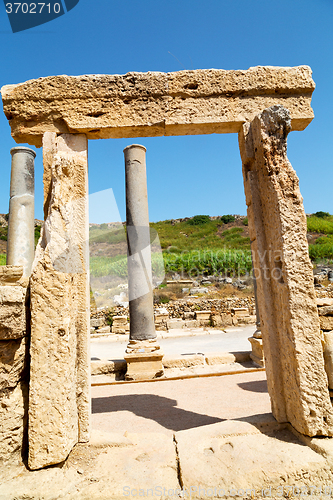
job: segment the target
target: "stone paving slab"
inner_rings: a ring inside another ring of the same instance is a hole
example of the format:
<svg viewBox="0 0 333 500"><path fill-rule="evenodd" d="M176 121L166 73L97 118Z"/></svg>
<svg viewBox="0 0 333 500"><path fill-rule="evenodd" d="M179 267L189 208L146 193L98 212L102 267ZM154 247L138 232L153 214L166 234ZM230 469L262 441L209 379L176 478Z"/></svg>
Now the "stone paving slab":
<svg viewBox="0 0 333 500"><path fill-rule="evenodd" d="M175 438L177 446L180 469L180 480L186 491L190 492L192 498L202 498L210 496L214 498L224 497L228 498L233 497L252 498L260 496L275 497L284 496L284 492L288 493L290 487L291 494L302 491L310 491L310 486L314 484L321 484L329 487L332 483L332 475L328 463L322 456L300 442L289 430L276 427L274 431L268 434L259 431L257 427L247 422L233 421L226 421L206 426L177 432Z"/></svg>
<svg viewBox="0 0 333 500"><path fill-rule="evenodd" d="M333 475L328 460L300 442L284 425L274 424L268 416L269 431L262 431L263 420L257 425L244 421L228 420L209 425L176 432L174 436L160 433L112 433L94 432L90 444L78 444L71 453L65 463L59 466L30 472L21 465L2 467L0 471L0 500L118 500L137 497L154 498L165 500L184 498L206 498L221 499L242 498L246 499L279 498L296 498L306 496L312 499L329 498L333 490ZM327 443L333 448L331 439L326 438Z"/></svg>
<svg viewBox="0 0 333 500"><path fill-rule="evenodd" d="M310 499L329 498L329 489L333 494L333 476L332 472L333 438L307 438L293 434L288 425L277 423L270 411L270 404L264 371L216 377L148 383L126 384L92 388L93 413L92 418L93 433L89 444L77 444L66 461L58 467L30 472L21 464L0 467L0 500L117 500L138 497L154 499L205 498L296 498L307 495Z"/></svg>

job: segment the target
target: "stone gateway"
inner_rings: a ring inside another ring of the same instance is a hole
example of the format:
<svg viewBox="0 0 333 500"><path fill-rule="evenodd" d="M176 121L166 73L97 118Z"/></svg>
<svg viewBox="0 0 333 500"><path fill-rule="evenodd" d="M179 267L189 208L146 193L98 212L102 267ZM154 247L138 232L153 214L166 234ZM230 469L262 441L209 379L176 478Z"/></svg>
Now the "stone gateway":
<svg viewBox="0 0 333 500"><path fill-rule="evenodd" d="M44 163L44 224L29 278L23 278L23 267L7 266L2 272L0 293L2 304L0 357L2 420L9 423L0 429L0 448L2 458L21 449L26 438L29 451L29 468L35 469L62 462L76 443L89 441L90 378L89 334L88 183L87 139L144 137L220 133L238 133L242 164L252 250L257 286L258 302L268 384L273 414L278 422L289 422L299 433L309 436L333 436L333 413L326 370L330 370L331 363L325 362L306 237L306 220L297 176L286 156L287 134L292 130L303 130L312 121L311 96L315 87L309 66L288 68L259 66L242 71L200 70L169 73L130 73L123 75L54 76L3 87L1 91L4 110L16 142L43 147ZM158 362L149 286L140 307L132 309L135 320L127 357L134 359L136 343L145 351L147 365ZM135 191L131 182L131 162L137 154L143 167L144 152L141 146L132 146L125 151L128 182L128 219L133 216L131 203L135 203ZM7 445L10 429L15 427L15 442L10 451ZM12 367L3 368L9 350L14 351ZM148 226L147 218L131 222L133 226ZM134 277L130 292L143 285ZM13 313L19 316L19 324L15 327L10 318ZM145 186L145 174L140 169L141 185ZM143 239L134 251L142 251ZM28 374L26 359L31 358ZM29 301L30 313L25 310ZM145 331L140 332L140 321Z"/></svg>

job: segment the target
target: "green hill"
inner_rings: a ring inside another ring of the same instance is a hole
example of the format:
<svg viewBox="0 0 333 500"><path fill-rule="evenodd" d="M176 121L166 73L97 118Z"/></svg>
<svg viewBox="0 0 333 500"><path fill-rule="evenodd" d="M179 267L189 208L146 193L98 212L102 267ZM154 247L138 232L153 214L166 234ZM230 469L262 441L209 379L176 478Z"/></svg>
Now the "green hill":
<svg viewBox="0 0 333 500"><path fill-rule="evenodd" d="M211 217L203 215L199 215L191 218L161 221L150 224L151 237L153 254L152 262L155 273L163 265L159 252L162 248L164 265L166 272L179 272L183 271L190 274L194 271L207 274L236 272L242 275L251 270L250 240L246 217L226 215L219 217ZM127 273L126 252L126 226L121 223L100 224L102 225L91 224L89 232L90 248L90 270L92 276L103 276L114 274L125 277ZM325 212L319 212L307 217L307 223L310 258L314 261L333 259L333 216ZM7 240L7 227L1 223L0 234L0 240ZM37 243L40 231L40 225L35 226L35 238ZM5 264L5 255L0 255L0 265Z"/></svg>

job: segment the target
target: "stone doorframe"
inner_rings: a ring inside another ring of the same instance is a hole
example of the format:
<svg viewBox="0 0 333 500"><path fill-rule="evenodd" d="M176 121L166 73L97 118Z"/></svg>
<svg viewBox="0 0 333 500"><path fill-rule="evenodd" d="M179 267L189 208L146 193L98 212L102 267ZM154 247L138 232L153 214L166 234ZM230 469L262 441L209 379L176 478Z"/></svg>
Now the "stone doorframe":
<svg viewBox="0 0 333 500"><path fill-rule="evenodd" d="M123 75L54 76L3 87L1 91L4 107L15 141L43 147L44 169L44 208L45 222L37 249L30 282L31 304L31 327L29 407L29 468L35 469L64 461L75 443L89 440L90 387L89 374L89 286L87 179L87 139L144 137L238 132L255 270L268 384L273 414L278 422L290 422L301 434L333 436L333 414L324 362L311 266L306 237L306 220L297 177L286 156L286 143L289 130L302 130L312 121L311 97L315 86L308 66L286 68L269 66L251 68L245 71L201 70L166 73L130 73Z"/></svg>

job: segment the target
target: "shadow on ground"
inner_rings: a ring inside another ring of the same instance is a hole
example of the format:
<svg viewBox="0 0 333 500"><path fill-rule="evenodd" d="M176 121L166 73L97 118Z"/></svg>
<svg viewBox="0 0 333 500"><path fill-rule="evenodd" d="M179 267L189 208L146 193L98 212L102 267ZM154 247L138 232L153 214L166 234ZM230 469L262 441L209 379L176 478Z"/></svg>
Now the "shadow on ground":
<svg viewBox="0 0 333 500"><path fill-rule="evenodd" d="M138 416L153 420L162 426L173 431L178 431L212 424L226 420L177 408L177 401L172 399L155 395L151 395L133 394L134 395L115 396L95 398L92 399L92 413L106 413L122 411L129 411Z"/></svg>
<svg viewBox="0 0 333 500"><path fill-rule="evenodd" d="M253 381L238 383L237 385L242 389L247 391L263 393L268 392L267 384L267 380L261 380L257 381Z"/></svg>

